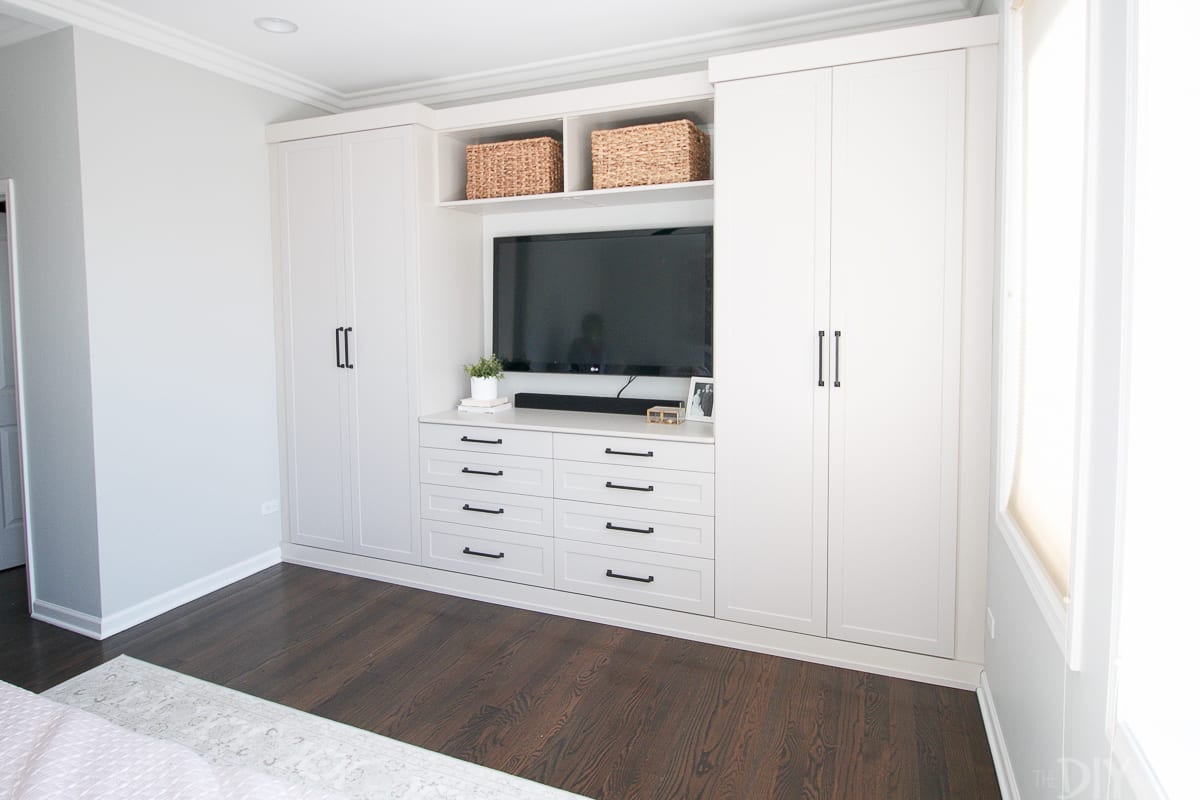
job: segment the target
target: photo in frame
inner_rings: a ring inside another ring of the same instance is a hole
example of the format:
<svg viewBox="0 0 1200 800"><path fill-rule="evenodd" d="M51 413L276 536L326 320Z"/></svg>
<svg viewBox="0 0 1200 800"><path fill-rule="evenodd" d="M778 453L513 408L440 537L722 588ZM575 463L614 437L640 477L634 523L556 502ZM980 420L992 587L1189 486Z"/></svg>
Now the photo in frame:
<svg viewBox="0 0 1200 800"><path fill-rule="evenodd" d="M713 378L693 377L690 382L687 405L686 417L687 421L714 422L714 382Z"/></svg>

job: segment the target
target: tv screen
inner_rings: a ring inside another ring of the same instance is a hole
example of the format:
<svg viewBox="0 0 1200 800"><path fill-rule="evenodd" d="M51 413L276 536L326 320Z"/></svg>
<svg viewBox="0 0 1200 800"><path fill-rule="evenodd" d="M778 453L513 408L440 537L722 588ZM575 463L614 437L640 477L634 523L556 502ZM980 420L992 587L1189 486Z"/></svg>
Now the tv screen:
<svg viewBox="0 0 1200 800"><path fill-rule="evenodd" d="M712 227L690 227L625 231L494 238L493 271L493 349L508 371L563 373L678 376L712 376Z"/></svg>

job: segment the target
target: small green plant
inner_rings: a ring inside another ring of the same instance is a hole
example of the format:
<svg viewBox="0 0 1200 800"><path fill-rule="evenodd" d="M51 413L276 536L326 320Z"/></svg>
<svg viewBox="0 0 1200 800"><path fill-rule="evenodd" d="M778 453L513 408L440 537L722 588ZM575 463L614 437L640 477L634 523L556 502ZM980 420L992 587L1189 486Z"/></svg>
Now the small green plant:
<svg viewBox="0 0 1200 800"><path fill-rule="evenodd" d="M504 378L503 366L494 353L493 355L482 357L474 364L464 365L464 370L473 378Z"/></svg>

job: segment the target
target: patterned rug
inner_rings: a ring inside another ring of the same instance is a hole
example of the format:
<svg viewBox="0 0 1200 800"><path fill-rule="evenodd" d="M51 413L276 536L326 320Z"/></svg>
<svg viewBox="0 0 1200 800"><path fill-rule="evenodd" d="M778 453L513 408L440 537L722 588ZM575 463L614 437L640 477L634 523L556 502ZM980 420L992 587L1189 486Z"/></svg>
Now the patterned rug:
<svg viewBox="0 0 1200 800"><path fill-rule="evenodd" d="M358 798L393 798L405 800L568 800L576 795L315 716L121 655L116 659L42 693L48 698L92 713L138 733L181 744L220 766L252 768L297 785Z"/></svg>

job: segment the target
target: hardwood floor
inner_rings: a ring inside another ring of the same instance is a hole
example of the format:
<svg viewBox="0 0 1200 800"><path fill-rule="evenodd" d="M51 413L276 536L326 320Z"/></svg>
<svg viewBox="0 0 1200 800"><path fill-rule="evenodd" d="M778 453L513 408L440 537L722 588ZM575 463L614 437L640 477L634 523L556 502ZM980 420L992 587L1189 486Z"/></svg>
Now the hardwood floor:
<svg viewBox="0 0 1200 800"><path fill-rule="evenodd" d="M746 799L1000 798L976 696L971 693L471 601L292 565L278 565L101 643L28 619L24 569L0 572L0 679L38 692L123 653L177 671L450 755L596 798L729 798Z"/></svg>

